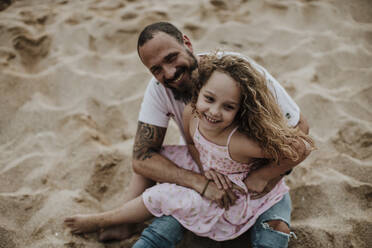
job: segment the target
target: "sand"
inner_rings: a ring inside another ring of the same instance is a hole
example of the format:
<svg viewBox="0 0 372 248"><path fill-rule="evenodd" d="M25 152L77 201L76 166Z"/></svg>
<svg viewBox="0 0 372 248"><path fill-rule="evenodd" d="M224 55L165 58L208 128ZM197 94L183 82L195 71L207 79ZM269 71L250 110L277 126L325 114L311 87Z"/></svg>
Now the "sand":
<svg viewBox="0 0 372 248"><path fill-rule="evenodd" d="M99 243L95 234L74 237L62 224L64 217L80 212L93 213L114 208L121 204L132 174L131 155L139 108L150 75L137 57L136 44L138 34L145 25L157 21L170 21L182 29L192 40L195 52L210 51L219 48L249 55L269 70L296 100L311 126L311 133L319 148L287 178L293 203L292 226L298 238L291 240L290 247L359 247L372 247L372 4L370 0L332 0L322 1L288 0L238 1L122 0L86 0L82 1L64 0L8 0L0 3L0 244L0 248L27 247L130 247L139 235L125 241L108 244ZM246 241L237 240L234 244L216 243L187 234L180 247L247 247ZM167 134L166 143L177 143L179 134L173 123Z"/></svg>

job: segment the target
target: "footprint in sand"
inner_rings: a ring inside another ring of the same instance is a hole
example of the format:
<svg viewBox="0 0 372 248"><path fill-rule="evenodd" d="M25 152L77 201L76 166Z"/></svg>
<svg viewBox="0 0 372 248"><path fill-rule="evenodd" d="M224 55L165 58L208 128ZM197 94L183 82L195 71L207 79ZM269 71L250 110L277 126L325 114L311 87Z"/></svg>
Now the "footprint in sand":
<svg viewBox="0 0 372 248"><path fill-rule="evenodd" d="M13 46L16 51L20 54L23 64L30 66L35 66L40 60L48 55L50 49L51 43L51 39L48 35L44 35L38 38L33 38L23 34L16 36L13 40Z"/></svg>
<svg viewBox="0 0 372 248"><path fill-rule="evenodd" d="M346 122L339 130L336 135L332 140L335 147L339 152L347 154L357 159L363 160L372 157L372 131L360 123L352 122Z"/></svg>
<svg viewBox="0 0 372 248"><path fill-rule="evenodd" d="M3 248L16 248L18 247L14 241L13 242L14 233L5 229L0 226L0 247ZM1 4L0 6L1 8Z"/></svg>
<svg viewBox="0 0 372 248"><path fill-rule="evenodd" d="M204 27L200 25L192 23L186 23L183 29L186 30L186 33L191 34L192 38L196 40L200 40L205 33L205 31L206 31Z"/></svg>
<svg viewBox="0 0 372 248"><path fill-rule="evenodd" d="M2 11L9 7L11 5L12 1L13 0L4 0L0 1L0 11Z"/></svg>
<svg viewBox="0 0 372 248"><path fill-rule="evenodd" d="M129 12L124 14L121 16L122 21L123 20L130 20L134 19L138 17L138 14L137 13Z"/></svg>
<svg viewBox="0 0 372 248"><path fill-rule="evenodd" d="M113 180L112 180L118 169L120 163L124 158L118 154L112 153L114 154L107 154L103 155L103 154L99 155L95 163L94 171L92 175L88 184L85 189L90 194L96 199L101 200L106 192L108 191L111 184Z"/></svg>

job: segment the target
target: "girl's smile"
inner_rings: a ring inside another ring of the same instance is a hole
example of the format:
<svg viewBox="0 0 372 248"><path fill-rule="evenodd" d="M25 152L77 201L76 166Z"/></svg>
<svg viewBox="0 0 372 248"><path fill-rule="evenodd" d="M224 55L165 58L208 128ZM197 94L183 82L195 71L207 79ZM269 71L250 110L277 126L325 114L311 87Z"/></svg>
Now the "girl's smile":
<svg viewBox="0 0 372 248"><path fill-rule="evenodd" d="M205 113L204 116L208 122L213 123L211 124L215 124L219 122L220 121L215 119L215 118L207 116Z"/></svg>

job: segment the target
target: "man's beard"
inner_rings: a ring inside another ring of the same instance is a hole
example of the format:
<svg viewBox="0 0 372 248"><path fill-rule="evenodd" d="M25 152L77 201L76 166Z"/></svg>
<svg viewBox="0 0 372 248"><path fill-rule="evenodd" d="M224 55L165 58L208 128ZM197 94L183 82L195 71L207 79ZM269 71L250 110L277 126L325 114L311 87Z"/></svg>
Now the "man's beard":
<svg viewBox="0 0 372 248"><path fill-rule="evenodd" d="M192 63L190 67L184 70L188 70L184 73L187 73L189 77L189 82L183 82L182 87L177 89L170 86L167 86L172 92L176 100L183 101L184 103L188 103L191 99L192 95L192 87L193 87L191 78L192 72L198 68L198 64L197 60L193 54L188 50L186 49L187 54L188 54L192 61ZM177 78L177 75L174 77Z"/></svg>

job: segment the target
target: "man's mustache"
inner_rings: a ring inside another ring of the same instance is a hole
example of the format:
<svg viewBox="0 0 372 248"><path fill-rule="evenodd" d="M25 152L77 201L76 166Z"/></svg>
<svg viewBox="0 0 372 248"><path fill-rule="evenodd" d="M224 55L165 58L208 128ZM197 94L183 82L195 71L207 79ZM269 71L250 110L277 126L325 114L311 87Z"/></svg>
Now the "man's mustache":
<svg viewBox="0 0 372 248"><path fill-rule="evenodd" d="M165 85L169 85L176 79L185 71L187 70L184 68L180 68L178 69L177 69L173 77L174 78L169 79L165 79L164 82Z"/></svg>

